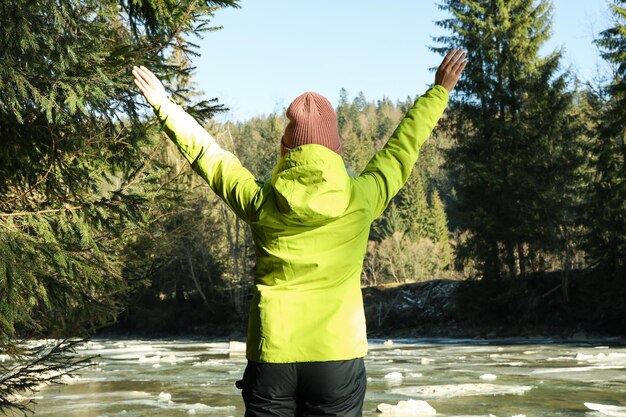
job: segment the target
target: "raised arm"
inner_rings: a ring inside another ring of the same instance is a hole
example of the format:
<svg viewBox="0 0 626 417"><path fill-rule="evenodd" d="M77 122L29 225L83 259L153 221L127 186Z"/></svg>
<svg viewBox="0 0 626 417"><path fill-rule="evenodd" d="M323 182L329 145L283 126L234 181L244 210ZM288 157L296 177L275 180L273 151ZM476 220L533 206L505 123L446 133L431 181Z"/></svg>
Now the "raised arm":
<svg viewBox="0 0 626 417"><path fill-rule="evenodd" d="M167 135L177 146L181 152L190 163L195 171L205 179L213 191L227 203L235 212L238 216L247 221L251 221L253 202L261 187L250 172L242 166L236 155L221 148L211 135L199 125L195 119L185 112L183 108L170 101L162 84L154 74L145 67L133 67L133 74L135 83L148 102L154 109Z"/></svg>
<svg viewBox="0 0 626 417"><path fill-rule="evenodd" d="M425 94L418 98L402 120L384 147L374 155L357 179L357 183L361 184L372 197L372 213L374 218L379 217L392 199L406 182L418 157L420 147L430 135L436 124L447 106L449 93L454 88L466 64L464 52L458 49L453 49L444 58L435 75L435 86L428 90Z"/></svg>

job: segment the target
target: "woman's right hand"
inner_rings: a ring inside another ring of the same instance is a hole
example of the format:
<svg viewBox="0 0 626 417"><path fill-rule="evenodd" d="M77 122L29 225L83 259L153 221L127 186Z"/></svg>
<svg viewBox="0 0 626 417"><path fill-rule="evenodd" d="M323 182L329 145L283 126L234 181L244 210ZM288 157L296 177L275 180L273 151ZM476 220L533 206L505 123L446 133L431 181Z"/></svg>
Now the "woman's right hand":
<svg viewBox="0 0 626 417"><path fill-rule="evenodd" d="M161 105L168 100L168 96L163 85L157 77L149 70L143 66L139 67L135 66L132 71L135 83L150 105L154 108Z"/></svg>
<svg viewBox="0 0 626 417"><path fill-rule="evenodd" d="M436 72L435 77L435 84L443 86L450 93L457 83L463 70L468 62L465 60L466 52L460 49L454 48L446 55Z"/></svg>

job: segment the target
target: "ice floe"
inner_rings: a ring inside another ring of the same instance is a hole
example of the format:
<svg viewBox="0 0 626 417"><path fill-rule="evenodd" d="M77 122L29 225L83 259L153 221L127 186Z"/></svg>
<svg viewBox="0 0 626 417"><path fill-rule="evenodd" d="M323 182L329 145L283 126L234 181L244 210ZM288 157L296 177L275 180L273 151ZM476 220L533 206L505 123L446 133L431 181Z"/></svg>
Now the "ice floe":
<svg viewBox="0 0 626 417"><path fill-rule="evenodd" d="M585 362L597 364L602 364L619 365L626 366L626 353L618 352L611 352L607 354L602 352L595 354L589 354L578 352L574 358L579 362Z"/></svg>
<svg viewBox="0 0 626 417"><path fill-rule="evenodd" d="M411 399L407 401L399 401L397 405L382 403L377 406L377 411L386 416L415 416L413 417L431 416L436 415L436 410L425 401Z"/></svg>
<svg viewBox="0 0 626 417"><path fill-rule="evenodd" d="M484 383L479 384L452 384L444 385L414 386L389 389L389 393L402 395L424 399L431 399L448 398L464 396L489 395L521 395L532 389L532 386L514 385L499 385Z"/></svg>
<svg viewBox="0 0 626 417"><path fill-rule="evenodd" d="M523 362L516 361L512 362L506 362L502 364L505 365L515 367L520 367L525 365L525 363Z"/></svg>
<svg viewBox="0 0 626 417"><path fill-rule="evenodd" d="M395 380L402 379L403 377L402 373L398 372L390 372L384 376L384 379L390 379Z"/></svg>
<svg viewBox="0 0 626 417"><path fill-rule="evenodd" d="M161 358L162 362L171 363L169 364L174 364L177 362L177 358L174 354Z"/></svg>
<svg viewBox="0 0 626 417"><path fill-rule="evenodd" d="M151 363L160 362L161 358L159 355L154 355L156 356L142 356L138 358L138 362L141 363Z"/></svg>
<svg viewBox="0 0 626 417"><path fill-rule="evenodd" d="M497 378L497 376L493 374L489 373L487 373L480 376L480 379L485 380L496 380Z"/></svg>
<svg viewBox="0 0 626 417"><path fill-rule="evenodd" d="M234 341L230 341L229 344L229 356L244 356L246 352L246 343L244 342Z"/></svg>
<svg viewBox="0 0 626 417"><path fill-rule="evenodd" d="M626 368L626 366L595 365L594 366L574 367L543 368L539 368L532 371L531 374L559 374L564 373L585 372L601 370L620 369Z"/></svg>
<svg viewBox="0 0 626 417"><path fill-rule="evenodd" d="M77 375L73 375L75 376L65 374L60 377L60 382L68 385L75 384L80 382L82 378Z"/></svg>
<svg viewBox="0 0 626 417"><path fill-rule="evenodd" d="M161 402L166 402L171 401L172 396L171 395L170 393L163 392L160 392L159 396L158 394L158 400Z"/></svg>
<svg viewBox="0 0 626 417"><path fill-rule="evenodd" d="M602 413L604 415L614 417L626 417L626 406L619 406L599 404L595 403L585 402L584 404L588 409Z"/></svg>

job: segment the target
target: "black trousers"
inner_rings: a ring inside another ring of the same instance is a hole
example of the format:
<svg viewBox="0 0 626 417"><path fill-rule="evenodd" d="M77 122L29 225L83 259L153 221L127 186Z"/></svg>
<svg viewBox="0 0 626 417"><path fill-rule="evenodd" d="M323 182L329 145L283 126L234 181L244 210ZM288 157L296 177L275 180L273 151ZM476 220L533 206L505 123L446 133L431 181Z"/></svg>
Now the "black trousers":
<svg viewBox="0 0 626 417"><path fill-rule="evenodd" d="M361 417L366 387L366 376L363 358L353 360L280 364L248 362L242 381L242 394L246 408L245 417L312 417L325 416L348 417Z"/></svg>

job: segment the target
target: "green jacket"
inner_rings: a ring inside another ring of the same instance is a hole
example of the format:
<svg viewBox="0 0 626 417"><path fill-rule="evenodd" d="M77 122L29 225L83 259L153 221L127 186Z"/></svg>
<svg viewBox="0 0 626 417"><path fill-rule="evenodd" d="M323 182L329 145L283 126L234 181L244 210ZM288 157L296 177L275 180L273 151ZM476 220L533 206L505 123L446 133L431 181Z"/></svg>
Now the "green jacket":
<svg viewBox="0 0 626 417"><path fill-rule="evenodd" d="M392 198L405 183L418 157L419 149L431 132L447 105L448 91L440 86L435 86L418 99L401 122L383 149L377 152L358 177L349 177L341 156L320 145L303 145L285 154L278 162L268 182L257 181L232 153L222 149L210 135L180 107L168 101L155 110L165 130L195 170L238 216L250 225L256 248L257 263L254 294L250 308L247 344L247 359L258 362L279 363L344 360L362 357L367 353L366 329L360 282L371 222L382 213Z"/></svg>

